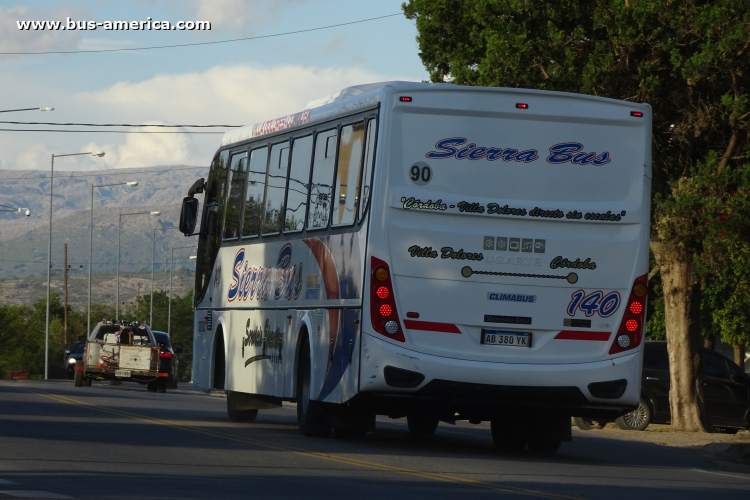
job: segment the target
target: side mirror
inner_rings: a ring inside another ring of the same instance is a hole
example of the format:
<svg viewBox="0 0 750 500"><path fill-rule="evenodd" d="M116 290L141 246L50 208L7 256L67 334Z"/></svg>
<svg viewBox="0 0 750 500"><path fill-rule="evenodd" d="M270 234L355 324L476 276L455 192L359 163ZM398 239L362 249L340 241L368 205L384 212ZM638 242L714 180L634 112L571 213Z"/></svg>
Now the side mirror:
<svg viewBox="0 0 750 500"><path fill-rule="evenodd" d="M183 352L183 348L181 347L176 347L174 350L176 354L181 354Z"/></svg>
<svg viewBox="0 0 750 500"><path fill-rule="evenodd" d="M71 351L69 350L65 350L64 353L67 357L69 355Z"/></svg>
<svg viewBox="0 0 750 500"><path fill-rule="evenodd" d="M179 225L179 230L186 236L193 234L197 223L197 219L199 203L197 199L191 197L187 197L183 199Z"/></svg>

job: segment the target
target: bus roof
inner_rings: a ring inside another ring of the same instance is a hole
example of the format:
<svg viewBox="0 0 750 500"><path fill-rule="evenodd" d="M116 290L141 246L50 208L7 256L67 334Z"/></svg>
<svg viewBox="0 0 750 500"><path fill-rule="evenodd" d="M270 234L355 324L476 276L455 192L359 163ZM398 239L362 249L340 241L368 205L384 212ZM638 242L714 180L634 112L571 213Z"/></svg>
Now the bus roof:
<svg viewBox="0 0 750 500"><path fill-rule="evenodd" d="M602 97L570 93L514 88L486 87L468 87L445 83L428 83L401 81L389 81L351 86L320 98L309 101L305 109L296 113L228 131L223 136L220 147L291 128L297 126L331 119L337 116L348 114L377 105L388 90L419 90L434 89L458 91L475 91L510 92L522 94L554 94L561 97L582 99L624 104L630 106L648 106L643 104L620 101Z"/></svg>

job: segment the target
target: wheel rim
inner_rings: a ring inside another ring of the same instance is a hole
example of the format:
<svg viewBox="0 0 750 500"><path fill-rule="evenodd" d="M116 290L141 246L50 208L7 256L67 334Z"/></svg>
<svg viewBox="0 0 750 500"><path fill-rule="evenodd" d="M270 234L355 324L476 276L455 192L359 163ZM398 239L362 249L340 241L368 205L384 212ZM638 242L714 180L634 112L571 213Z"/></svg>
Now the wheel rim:
<svg viewBox="0 0 750 500"><path fill-rule="evenodd" d="M648 411L646 407L641 403L640 403L637 409L632 412L627 414L623 416L623 420L630 426L635 428L640 427L646 424L648 420Z"/></svg>

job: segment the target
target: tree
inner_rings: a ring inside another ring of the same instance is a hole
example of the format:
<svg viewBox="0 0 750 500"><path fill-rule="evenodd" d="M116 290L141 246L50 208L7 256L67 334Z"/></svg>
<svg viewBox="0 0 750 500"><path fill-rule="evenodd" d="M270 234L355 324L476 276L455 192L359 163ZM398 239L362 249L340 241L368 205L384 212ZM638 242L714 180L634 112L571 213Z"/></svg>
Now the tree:
<svg viewBox="0 0 750 500"><path fill-rule="evenodd" d="M670 402L673 428L681 430L705 430L709 425L704 415L699 351L701 287L697 277L706 237L715 237L702 223L697 211L737 188L725 170L747 171L749 102L744 90L749 87L750 3L745 0L560 0L552 3L541 0L411 0L402 6L407 18L416 20L420 56L433 82L451 81L463 85L519 87L573 92L648 103L653 107L653 200L651 247L659 267L664 297L664 311L671 370ZM716 249L732 251L730 247L719 245ZM731 278L716 274L718 280Z"/></svg>

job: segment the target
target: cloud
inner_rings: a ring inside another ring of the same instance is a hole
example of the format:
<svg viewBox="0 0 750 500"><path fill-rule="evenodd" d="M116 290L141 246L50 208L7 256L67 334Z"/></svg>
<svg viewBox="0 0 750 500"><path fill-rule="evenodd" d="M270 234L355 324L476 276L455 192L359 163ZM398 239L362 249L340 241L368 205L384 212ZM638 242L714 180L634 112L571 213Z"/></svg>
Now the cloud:
<svg viewBox="0 0 750 500"><path fill-rule="evenodd" d="M51 30L19 30L17 21L65 21L68 16L76 20L85 18L78 9L68 5L64 10L60 8L48 11L41 11L26 7L15 6L8 8L0 8L0 52L36 52L52 50L76 50L80 39L79 31ZM0 56L4 58L13 57L41 57L39 56Z"/></svg>
<svg viewBox="0 0 750 500"><path fill-rule="evenodd" d="M211 21L213 30L225 28L239 34L246 34L253 31L259 26L263 26L276 19L280 14L289 9L294 8L294 4L302 3L309 0L192 0L190 5L195 11L195 21Z"/></svg>
<svg viewBox="0 0 750 500"><path fill-rule="evenodd" d="M37 142L32 144L21 151L16 155L15 162L15 169L33 169L42 170L49 169L50 165L52 151L50 151L46 145Z"/></svg>
<svg viewBox="0 0 750 500"><path fill-rule="evenodd" d="M100 123L217 124L248 125L290 114L304 109L308 101L318 98L352 85L397 79L397 75L384 75L357 68L327 67L323 68L293 65L271 67L247 64L214 66L203 72L163 74L138 82L122 81L98 91L69 93L56 90L50 95L40 81L25 90L35 95L45 95L43 104L65 102L48 118L52 121ZM68 157L55 164L55 170L98 170L104 168L132 168L160 165L208 165L221 140L223 129L190 129L199 132L219 131L219 134L99 134L86 127L70 127L91 132L76 133L0 134L0 148L4 169L48 169L51 152L58 154L102 150L107 154L102 159L85 155ZM27 119L42 118L30 112ZM175 131L183 129L158 129L162 131ZM0 88L5 81L0 74ZM15 100L22 102L21 96L15 96Z"/></svg>
<svg viewBox="0 0 750 500"><path fill-rule="evenodd" d="M120 168L139 168L160 165L169 165L184 164L188 161L189 140L186 136L179 134L146 134L130 133L126 135L124 144L101 144L97 142L91 142L82 147L82 151L105 151L105 156L101 158L107 167ZM102 162L97 166L102 169Z"/></svg>
<svg viewBox="0 0 750 500"><path fill-rule="evenodd" d="M120 82L103 91L87 94L85 98L100 107L115 112L120 116L126 115L176 124L250 124L284 115L301 110L309 100L329 94L347 86L384 80L389 78L365 70L354 68L320 68L291 65L272 67L242 64L227 66L217 66L200 73L164 74L142 82Z"/></svg>

